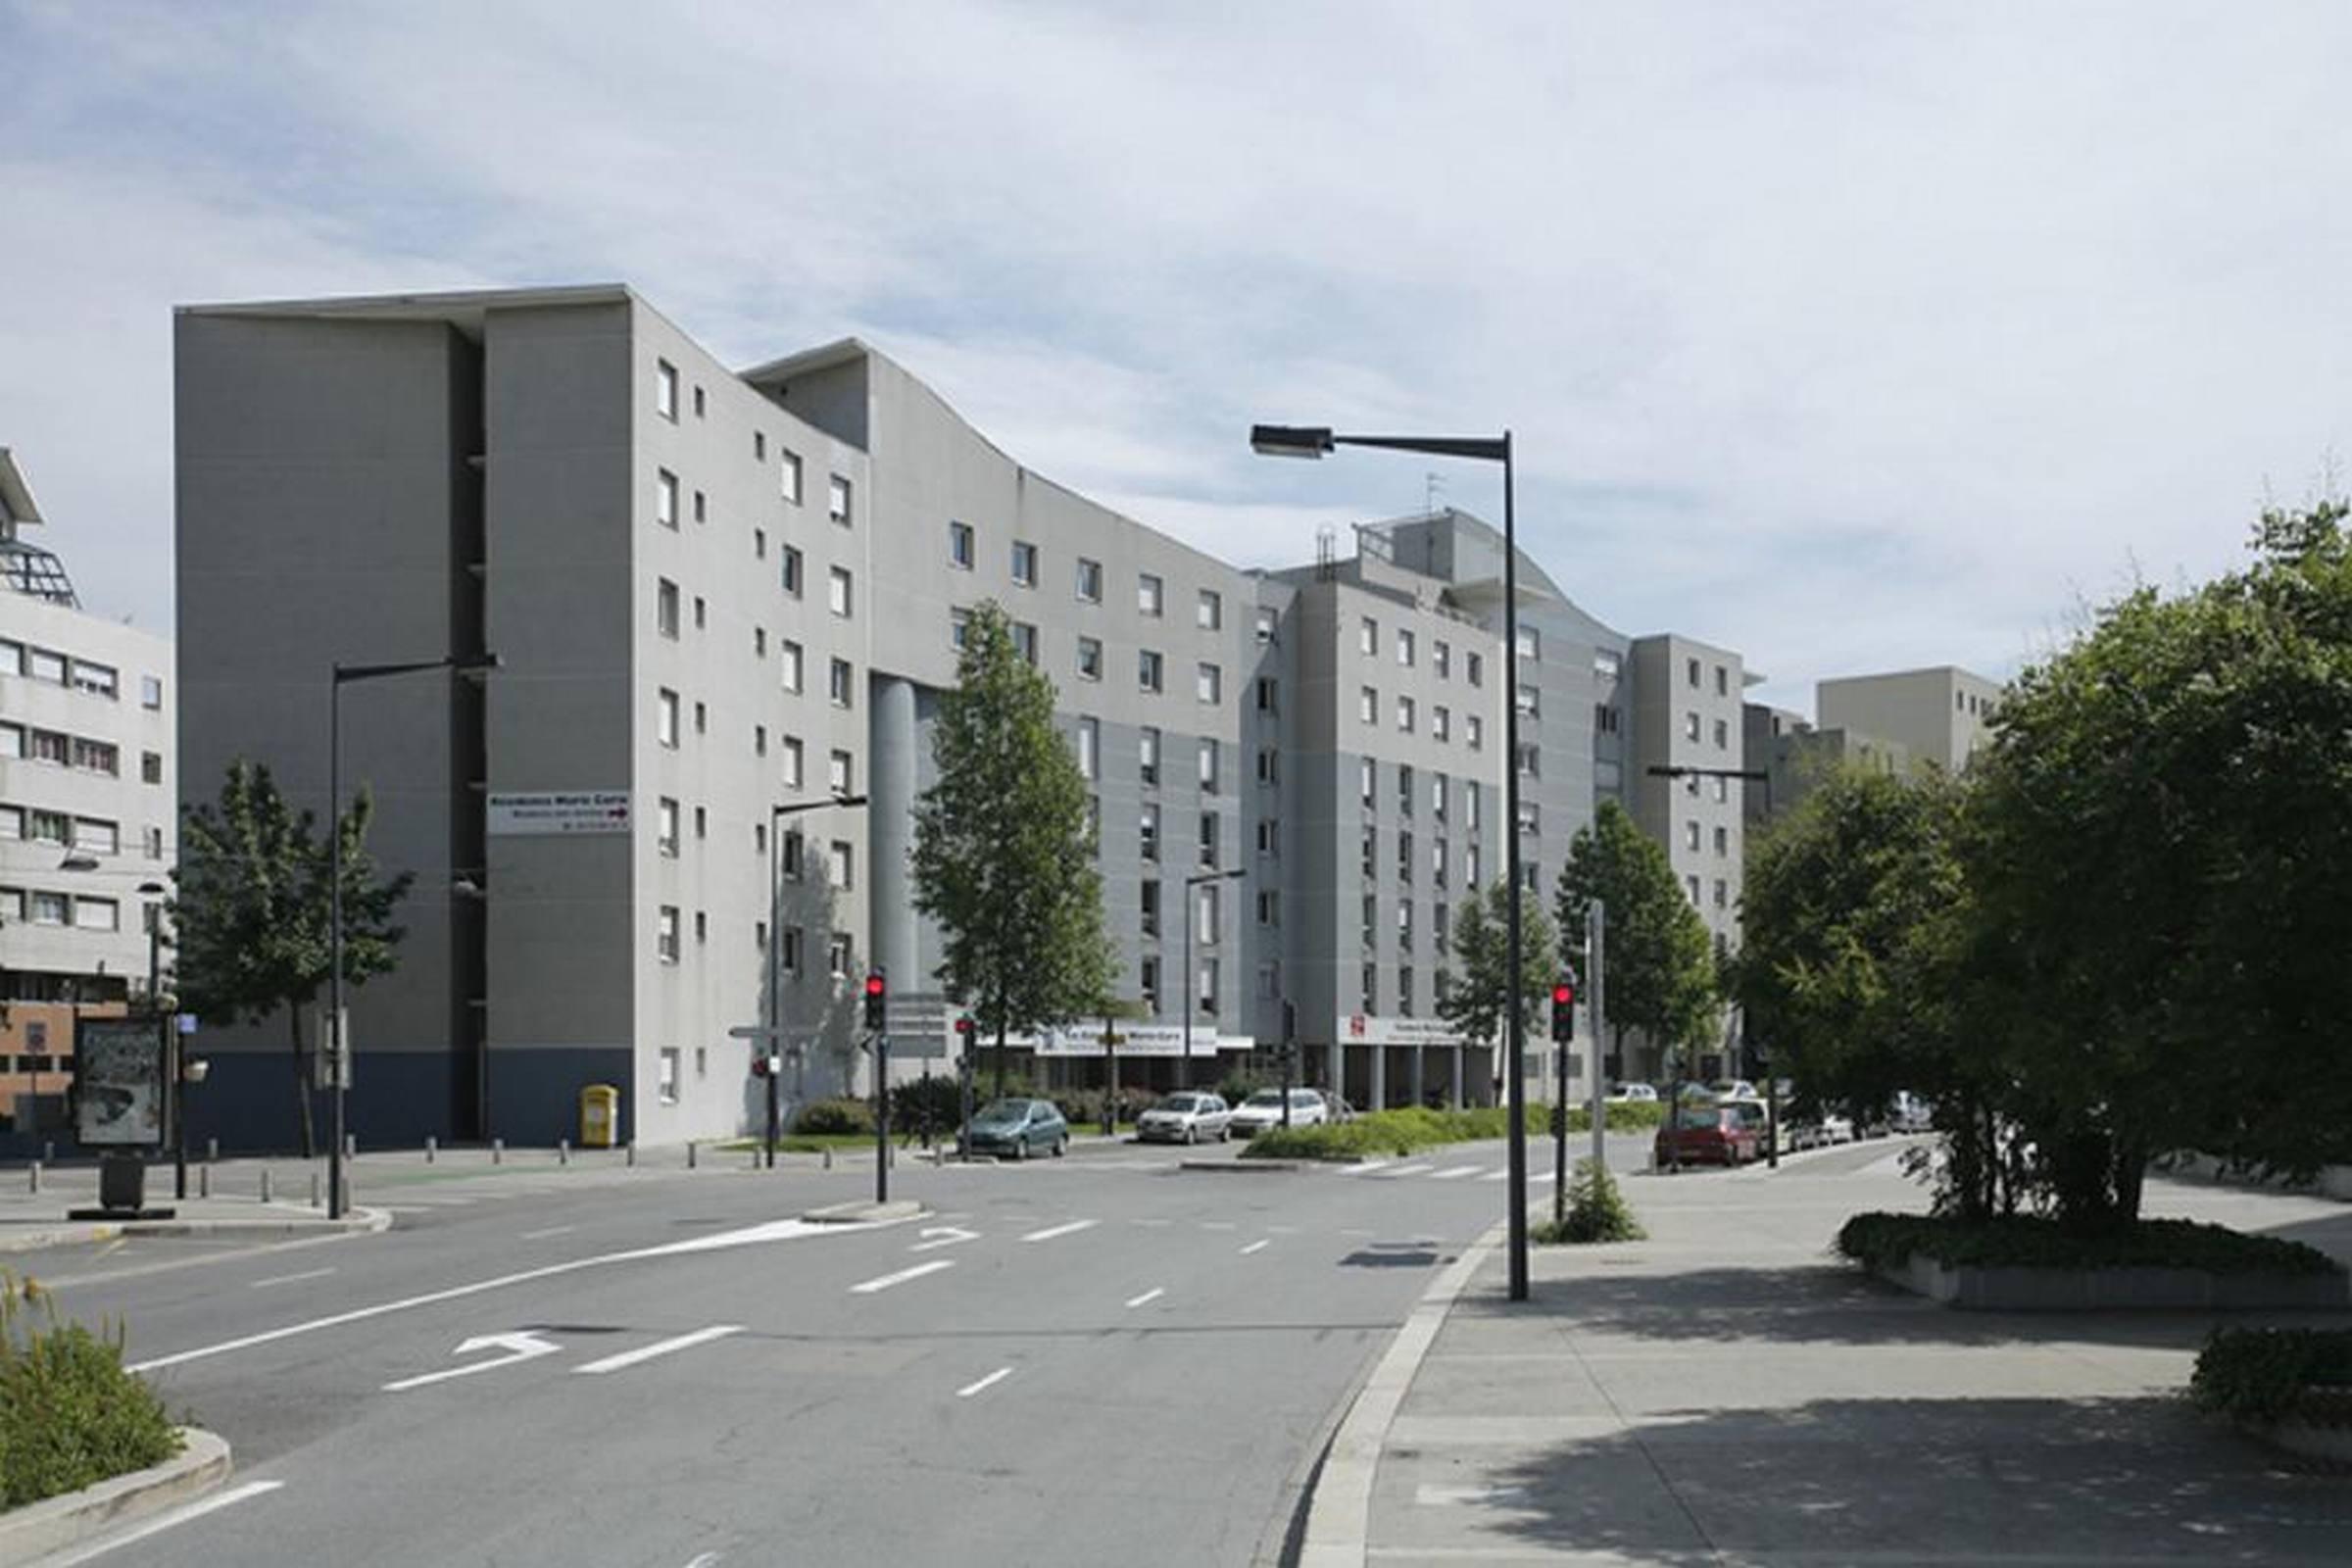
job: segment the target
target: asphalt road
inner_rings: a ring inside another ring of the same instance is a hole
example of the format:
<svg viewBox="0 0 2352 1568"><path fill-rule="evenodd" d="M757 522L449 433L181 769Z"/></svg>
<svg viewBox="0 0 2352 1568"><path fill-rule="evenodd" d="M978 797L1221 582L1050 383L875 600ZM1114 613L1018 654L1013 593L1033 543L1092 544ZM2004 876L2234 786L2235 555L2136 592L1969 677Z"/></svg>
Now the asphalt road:
<svg viewBox="0 0 2352 1568"><path fill-rule="evenodd" d="M230 1439L238 1471L211 1510L93 1554L109 1564L721 1564L913 1562L1243 1564L1274 1560L1330 1420L1435 1273L1503 1214L1502 1146L1471 1145L1354 1172L1179 1172L1186 1152L1123 1145L1019 1165L899 1169L893 1194L925 1201L925 1218L883 1227L808 1227L794 1217L811 1206L869 1195L872 1170L472 1173L367 1197L399 1210L389 1234L268 1248L154 1240L23 1256L76 1317L116 1317L174 1411ZM1620 1165L1639 1158L1641 1139L1611 1140Z"/></svg>

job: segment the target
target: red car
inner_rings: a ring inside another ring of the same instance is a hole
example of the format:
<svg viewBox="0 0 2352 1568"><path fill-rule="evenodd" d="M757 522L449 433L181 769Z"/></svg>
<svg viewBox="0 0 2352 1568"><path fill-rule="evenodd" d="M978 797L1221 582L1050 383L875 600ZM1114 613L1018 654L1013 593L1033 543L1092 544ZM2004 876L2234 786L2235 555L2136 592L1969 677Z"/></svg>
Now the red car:
<svg viewBox="0 0 2352 1568"><path fill-rule="evenodd" d="M1757 1159L1761 1149L1761 1126L1742 1106L1729 1103L1684 1103L1676 1119L1670 1146L1668 1129L1661 1127L1654 1146L1656 1163L1663 1164L1678 1158L1681 1163L1718 1163L1735 1166Z"/></svg>

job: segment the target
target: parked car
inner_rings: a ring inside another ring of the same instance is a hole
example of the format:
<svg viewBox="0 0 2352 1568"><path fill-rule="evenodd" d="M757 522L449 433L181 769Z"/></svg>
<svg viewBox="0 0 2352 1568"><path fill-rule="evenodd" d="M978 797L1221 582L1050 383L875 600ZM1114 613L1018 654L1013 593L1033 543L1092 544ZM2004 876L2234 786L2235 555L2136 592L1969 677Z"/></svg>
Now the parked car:
<svg viewBox="0 0 2352 1568"><path fill-rule="evenodd" d="M1211 1139L1221 1142L1230 1137L1231 1109L1219 1095L1200 1092L1178 1092L1164 1097L1138 1116L1136 1137L1143 1142L1166 1141L1193 1144Z"/></svg>
<svg viewBox="0 0 2352 1568"><path fill-rule="evenodd" d="M1605 1097L1609 1102L1657 1103L1660 1098L1655 1087L1645 1082L1628 1082L1611 1085Z"/></svg>
<svg viewBox="0 0 2352 1568"><path fill-rule="evenodd" d="M1932 1130L1932 1104L1923 1098L1908 1091L1898 1091L1892 1098L1887 1113L1888 1124L1898 1133L1922 1133Z"/></svg>
<svg viewBox="0 0 2352 1568"><path fill-rule="evenodd" d="M974 1153L994 1153L1021 1160L1042 1150L1057 1157L1065 1152L1071 1140L1068 1124L1053 1102L1044 1100L1008 1099L994 1102L976 1113L966 1132L966 1150Z"/></svg>
<svg viewBox="0 0 2352 1568"><path fill-rule="evenodd" d="M1284 1091L1277 1089L1256 1092L1232 1112L1230 1127L1235 1134L1248 1138L1283 1124L1284 1116ZM1295 1087L1290 1092L1290 1122L1293 1127L1319 1125L1332 1120L1331 1109L1319 1091Z"/></svg>
<svg viewBox="0 0 2352 1568"><path fill-rule="evenodd" d="M1821 1143L1828 1145L1849 1144L1855 1141L1856 1135L1855 1127L1851 1118L1838 1111L1826 1110L1820 1116L1817 1124Z"/></svg>
<svg viewBox="0 0 2352 1568"><path fill-rule="evenodd" d="M1742 1079L1727 1079L1716 1081L1706 1087L1719 1100L1760 1101L1763 1097L1753 1083Z"/></svg>
<svg viewBox="0 0 2352 1568"><path fill-rule="evenodd" d="M1753 1120L1740 1104L1717 1102L1685 1104L1671 1128L1661 1127L1654 1141L1654 1153L1659 1164L1676 1158L1685 1163L1718 1163L1734 1166L1751 1161L1759 1155L1762 1125L1760 1118Z"/></svg>

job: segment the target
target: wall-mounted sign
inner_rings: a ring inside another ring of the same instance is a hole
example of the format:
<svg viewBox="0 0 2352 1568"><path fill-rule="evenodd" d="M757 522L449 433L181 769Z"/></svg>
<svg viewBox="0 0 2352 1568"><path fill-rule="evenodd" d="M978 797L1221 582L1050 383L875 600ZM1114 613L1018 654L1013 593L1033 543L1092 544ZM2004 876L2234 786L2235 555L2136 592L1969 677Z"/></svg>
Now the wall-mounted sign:
<svg viewBox="0 0 2352 1568"><path fill-rule="evenodd" d="M1464 1043L1461 1032L1442 1019L1380 1015L1350 1014L1338 1016L1336 1037L1343 1045L1389 1046L1451 1046Z"/></svg>
<svg viewBox="0 0 2352 1568"><path fill-rule="evenodd" d="M163 1142L163 1060L156 1023L150 1019L77 1019L74 1031L75 1081L74 1096L76 1140L87 1148L157 1147Z"/></svg>
<svg viewBox="0 0 2352 1568"><path fill-rule="evenodd" d="M487 833L492 836L533 836L582 834L626 834L631 828L631 794L627 791L492 793L487 798Z"/></svg>

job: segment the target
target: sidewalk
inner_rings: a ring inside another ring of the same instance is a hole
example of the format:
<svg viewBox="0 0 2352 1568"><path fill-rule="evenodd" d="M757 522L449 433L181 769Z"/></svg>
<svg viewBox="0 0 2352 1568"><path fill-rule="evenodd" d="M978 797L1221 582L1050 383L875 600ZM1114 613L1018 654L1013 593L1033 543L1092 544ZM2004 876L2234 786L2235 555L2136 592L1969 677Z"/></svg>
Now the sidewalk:
<svg viewBox="0 0 2352 1568"><path fill-rule="evenodd" d="M2352 1563L2352 1479L2311 1473L2200 1417L2178 1396L2214 1316L1958 1314L1868 1280L1827 1255L1829 1238L1851 1211L1924 1206L1924 1196L1867 1148L1774 1172L1626 1177L1622 1186L1652 1239L1643 1244L1535 1250L1530 1303L1508 1303L1500 1251L1486 1258L1438 1331L1385 1435L1371 1490L1365 1562L1714 1565L2216 1563ZM2148 1209L2291 1233L2341 1256L2352 1250L2352 1212L2317 1200L2151 1182Z"/></svg>

